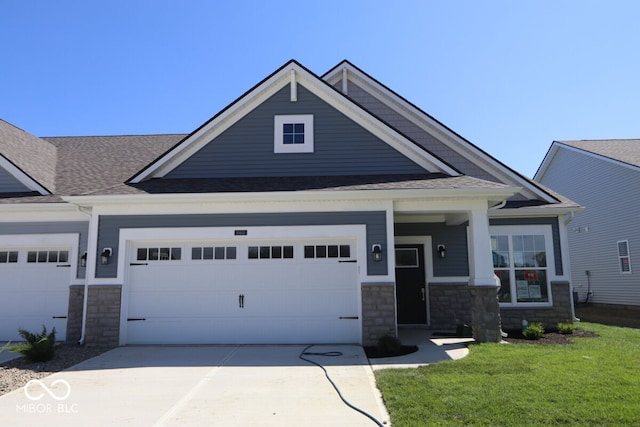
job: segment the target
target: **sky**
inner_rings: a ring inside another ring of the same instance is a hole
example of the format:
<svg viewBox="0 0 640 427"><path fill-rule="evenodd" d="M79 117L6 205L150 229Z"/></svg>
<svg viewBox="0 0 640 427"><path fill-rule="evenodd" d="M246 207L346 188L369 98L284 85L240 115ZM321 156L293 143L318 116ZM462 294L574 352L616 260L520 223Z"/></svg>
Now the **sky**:
<svg viewBox="0 0 640 427"><path fill-rule="evenodd" d="M0 0L0 118L38 136L69 136L189 133L292 58L320 76L345 58L489 154L528 177L533 177L553 140L640 138L640 33L638 1L542 0L531 1L429 0L325 0L321 1L115 0L103 1L69 0Z"/></svg>

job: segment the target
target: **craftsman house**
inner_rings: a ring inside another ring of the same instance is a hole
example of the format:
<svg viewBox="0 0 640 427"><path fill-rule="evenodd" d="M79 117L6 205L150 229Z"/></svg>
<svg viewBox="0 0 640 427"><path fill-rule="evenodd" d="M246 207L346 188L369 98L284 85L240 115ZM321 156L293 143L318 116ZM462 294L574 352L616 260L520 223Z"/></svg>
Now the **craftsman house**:
<svg viewBox="0 0 640 427"><path fill-rule="evenodd" d="M374 343L380 335L395 335L399 325L420 325L440 330L453 330L460 323L470 324L479 341L499 341L501 329L519 328L522 318L547 324L573 320L566 225L579 206L510 169L346 60L320 76L291 60L188 135L36 137L6 122L0 122L0 340L17 339L17 327L38 330L43 324L58 331L58 338L85 343L141 344L156 343Z"/></svg>

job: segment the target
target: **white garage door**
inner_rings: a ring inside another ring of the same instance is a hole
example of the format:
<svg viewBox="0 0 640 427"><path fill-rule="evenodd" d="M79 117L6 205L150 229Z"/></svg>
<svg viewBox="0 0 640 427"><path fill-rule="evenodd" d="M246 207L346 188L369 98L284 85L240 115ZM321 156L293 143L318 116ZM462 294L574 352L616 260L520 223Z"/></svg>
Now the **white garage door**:
<svg viewBox="0 0 640 427"><path fill-rule="evenodd" d="M356 343L360 341L360 323L358 317L358 286L354 242L344 241L315 241L311 242L265 241L256 243L206 242L187 244L136 243L130 258L126 328L126 343L172 343L176 344L199 343L230 343L251 344L274 343Z"/></svg>
<svg viewBox="0 0 640 427"><path fill-rule="evenodd" d="M43 324L50 332L55 326L56 332L56 340L64 340L66 336L67 313L71 272L71 265L69 261L70 248L42 247L38 248L0 248L0 341L23 341L18 332L19 328L38 333L42 331Z"/></svg>

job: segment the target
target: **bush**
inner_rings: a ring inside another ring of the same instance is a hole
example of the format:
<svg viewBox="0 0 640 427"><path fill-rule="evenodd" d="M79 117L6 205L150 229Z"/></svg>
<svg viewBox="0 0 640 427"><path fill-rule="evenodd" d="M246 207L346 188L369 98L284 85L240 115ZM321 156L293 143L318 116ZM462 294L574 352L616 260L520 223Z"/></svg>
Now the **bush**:
<svg viewBox="0 0 640 427"><path fill-rule="evenodd" d="M560 322L557 326L559 334L572 334L575 330L575 325L572 323L564 323Z"/></svg>
<svg viewBox="0 0 640 427"><path fill-rule="evenodd" d="M385 335L380 337L377 344L377 349L379 354L386 355L392 355L398 353L401 347L401 343L399 339L393 336L389 335Z"/></svg>
<svg viewBox="0 0 640 427"><path fill-rule="evenodd" d="M50 360L54 357L55 345L55 328L48 334L44 324L41 334L35 334L23 329L19 329L19 334L25 339L26 343L9 347L10 350L23 354L30 362L41 362Z"/></svg>
<svg viewBox="0 0 640 427"><path fill-rule="evenodd" d="M545 331L541 323L537 322L531 322L528 326L523 332L524 338L531 340L537 340L541 338Z"/></svg>

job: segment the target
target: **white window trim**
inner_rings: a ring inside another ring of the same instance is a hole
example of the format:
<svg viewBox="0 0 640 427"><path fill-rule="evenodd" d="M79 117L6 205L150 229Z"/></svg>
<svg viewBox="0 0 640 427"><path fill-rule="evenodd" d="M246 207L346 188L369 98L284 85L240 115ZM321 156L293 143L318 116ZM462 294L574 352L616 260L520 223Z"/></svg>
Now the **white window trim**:
<svg viewBox="0 0 640 427"><path fill-rule="evenodd" d="M617 248L618 256L618 263L619 269L621 274L631 274L632 272L629 241L628 239L624 239L626 240L621 240L617 241L616 248ZM625 258L628 260L629 271L624 271L622 268L622 259ZM621 255L619 245L622 243L626 244L627 254L628 255Z"/></svg>
<svg viewBox="0 0 640 427"><path fill-rule="evenodd" d="M274 118L274 153L314 153L314 140L313 115L276 115ZM283 144L283 124L292 124L290 123L304 124L305 128L304 137L305 142L302 144Z"/></svg>
<svg viewBox="0 0 640 427"><path fill-rule="evenodd" d="M549 298L547 302L516 302L500 302L500 307L526 308L527 307L542 307L553 306L553 300L551 284L556 279L555 258L555 249L553 245L553 240L552 227L549 225L523 225L521 226L490 226L490 235L508 235L510 239L510 251L512 251L511 240L511 235L544 235L546 252L547 264L546 270L547 274L547 290ZM512 286L515 286L515 282L512 281ZM510 267L510 271L515 268Z"/></svg>

